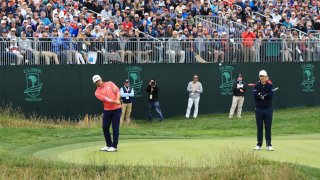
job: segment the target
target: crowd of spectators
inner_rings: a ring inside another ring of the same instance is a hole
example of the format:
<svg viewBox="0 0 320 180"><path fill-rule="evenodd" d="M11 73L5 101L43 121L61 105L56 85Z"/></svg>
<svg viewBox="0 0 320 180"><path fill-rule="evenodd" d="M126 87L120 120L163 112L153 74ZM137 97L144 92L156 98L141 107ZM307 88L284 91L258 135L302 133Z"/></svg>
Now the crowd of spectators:
<svg viewBox="0 0 320 180"><path fill-rule="evenodd" d="M252 59L256 57L253 42L279 38L286 40L287 51L285 56L288 61L292 60L292 52L294 48L294 41L303 41L316 38L312 37L320 31L320 3L315 0L300 0L296 1L270 0L253 1L247 0L214 1L206 0L147 0L143 1L135 0L87 0L83 1L39 0L7 0L1 2L0 13L1 22L0 29L1 52L8 50L17 57L17 64L21 64L25 57L22 50L27 50L34 58L37 63L43 55L47 64L52 60L55 64L62 63L61 59L72 52L78 61L84 63L89 63L87 50L91 49L105 54L102 44L90 44L91 39L100 42L107 40L120 42L115 46L108 47L109 57L123 61L132 62L135 55L132 50L128 51L125 44L120 44L126 40L134 42L133 38L144 38L144 40L156 39L160 41L179 39L183 40L194 39L194 41L206 39L221 39L218 43L210 45L214 50L200 50L206 46L201 46L200 42L194 45L200 53L191 56L202 56L197 61L206 60L204 56L212 57L212 62L225 59L226 53L222 51L223 47L222 40L227 39L230 31L210 31L200 23L196 24L195 19L197 15L211 16L238 23L247 27L236 31L239 35L233 37L242 39L242 45L244 49L244 59ZM157 53L167 53L171 62L177 61L175 56L180 55L179 62L186 62L187 55L186 50L191 48L172 42L169 46L173 47ZM145 43L141 49L135 49L139 56L145 56L148 60L148 52L152 50ZM307 45L298 43L298 49L312 50ZM80 43L70 43L78 39ZM39 41L35 48L34 41ZM307 36L299 36L302 32Z"/></svg>

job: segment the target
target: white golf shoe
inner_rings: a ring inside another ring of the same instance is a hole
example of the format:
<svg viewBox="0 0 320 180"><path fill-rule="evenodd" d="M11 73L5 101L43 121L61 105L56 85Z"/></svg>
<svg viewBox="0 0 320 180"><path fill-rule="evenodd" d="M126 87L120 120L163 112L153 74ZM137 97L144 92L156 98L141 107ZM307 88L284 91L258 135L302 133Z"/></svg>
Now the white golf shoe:
<svg viewBox="0 0 320 180"><path fill-rule="evenodd" d="M257 146L253 149L256 150L261 150L261 146Z"/></svg>
<svg viewBox="0 0 320 180"><path fill-rule="evenodd" d="M118 151L117 148L111 147L107 149L107 152L114 152Z"/></svg>
<svg viewBox="0 0 320 180"><path fill-rule="evenodd" d="M274 151L274 148L271 146L267 146L267 150L270 151Z"/></svg>
<svg viewBox="0 0 320 180"><path fill-rule="evenodd" d="M106 151L111 147L106 146L102 148L101 147L100 151Z"/></svg>

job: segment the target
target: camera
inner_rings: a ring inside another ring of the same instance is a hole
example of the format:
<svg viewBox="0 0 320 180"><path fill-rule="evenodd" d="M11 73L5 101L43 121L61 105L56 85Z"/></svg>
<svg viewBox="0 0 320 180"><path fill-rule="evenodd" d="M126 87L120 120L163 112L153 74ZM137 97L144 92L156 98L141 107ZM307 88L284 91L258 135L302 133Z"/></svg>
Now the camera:
<svg viewBox="0 0 320 180"><path fill-rule="evenodd" d="M156 84L155 80L151 80L150 83L150 85L154 87Z"/></svg>

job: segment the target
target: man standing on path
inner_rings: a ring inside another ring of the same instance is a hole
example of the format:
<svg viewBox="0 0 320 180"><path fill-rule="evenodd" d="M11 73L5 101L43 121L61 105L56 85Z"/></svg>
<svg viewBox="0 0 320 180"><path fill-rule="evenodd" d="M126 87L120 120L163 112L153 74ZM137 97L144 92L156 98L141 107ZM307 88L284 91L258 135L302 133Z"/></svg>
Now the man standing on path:
<svg viewBox="0 0 320 180"><path fill-rule="evenodd" d="M241 118L242 109L244 101L244 96L247 89L246 85L243 81L243 77L241 73L240 75L239 73L237 81L233 84L233 96L232 105L230 109L229 118L232 118L234 114L235 109L237 106L237 117L240 118Z"/></svg>
<svg viewBox="0 0 320 180"><path fill-rule="evenodd" d="M271 131L273 111L272 103L273 95L273 85L266 80L268 80L268 76L266 71L262 69L259 73L259 77L260 81L255 85L253 92L254 97L255 101L255 111L257 130L257 144L254 150L261 150L261 148L263 141L263 123L265 127L265 135L267 150L272 151L274 150L271 143Z"/></svg>
<svg viewBox="0 0 320 180"><path fill-rule="evenodd" d="M193 80L188 83L187 90L189 92L189 96L187 109L186 114L186 118L189 118L191 109L194 103L194 109L193 118L197 118L198 112L199 103L200 99L200 95L203 91L202 85L198 80L198 75L195 74L193 77Z"/></svg>
<svg viewBox="0 0 320 180"><path fill-rule="evenodd" d="M129 124L131 120L131 119L132 103L134 95L134 89L130 87L130 84L129 79L126 79L123 86L120 88L120 92L122 103L122 111L121 115L120 122L122 125L125 121L125 124Z"/></svg>
<svg viewBox="0 0 320 180"><path fill-rule="evenodd" d="M95 92L95 94L96 98L103 102L104 109L103 114L103 116L102 127L106 143L106 146L100 149L102 151L113 152L117 151L118 140L119 136L119 130L120 120L121 110L120 93L119 89L113 82L109 81L107 82L103 82L101 77L98 75L94 75L92 78L93 82L96 84L97 88ZM113 141L111 138L110 130L110 126L112 123L113 137Z"/></svg>

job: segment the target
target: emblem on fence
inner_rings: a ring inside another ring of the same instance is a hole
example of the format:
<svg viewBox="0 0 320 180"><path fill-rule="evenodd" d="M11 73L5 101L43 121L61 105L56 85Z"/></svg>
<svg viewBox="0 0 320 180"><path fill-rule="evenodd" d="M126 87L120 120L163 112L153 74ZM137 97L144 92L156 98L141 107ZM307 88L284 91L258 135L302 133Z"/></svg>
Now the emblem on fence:
<svg viewBox="0 0 320 180"><path fill-rule="evenodd" d="M133 66L131 67L127 67L126 70L128 73L128 78L130 81L131 87L134 89L135 97L141 97L142 95L141 89L143 82L143 80L141 80L141 76L140 71L141 73L142 68L137 66Z"/></svg>
<svg viewBox="0 0 320 180"><path fill-rule="evenodd" d="M40 94L42 87L43 84L40 81L40 79L41 69L35 68L30 68L28 69L24 69L25 76L26 80L26 88L24 92L28 97L25 98L25 101L42 101L42 98L38 97Z"/></svg>
<svg viewBox="0 0 320 180"><path fill-rule="evenodd" d="M234 68L231 66L221 66L219 67L221 74L221 83L220 87L221 91L221 95L232 95L232 87L235 80L232 77L232 72Z"/></svg>
<svg viewBox="0 0 320 180"><path fill-rule="evenodd" d="M314 65L310 64L304 64L306 65L302 65L303 75L303 81L301 85L303 86L302 91L307 92L313 92L316 90L312 87L314 86L315 77L313 72L314 68Z"/></svg>

